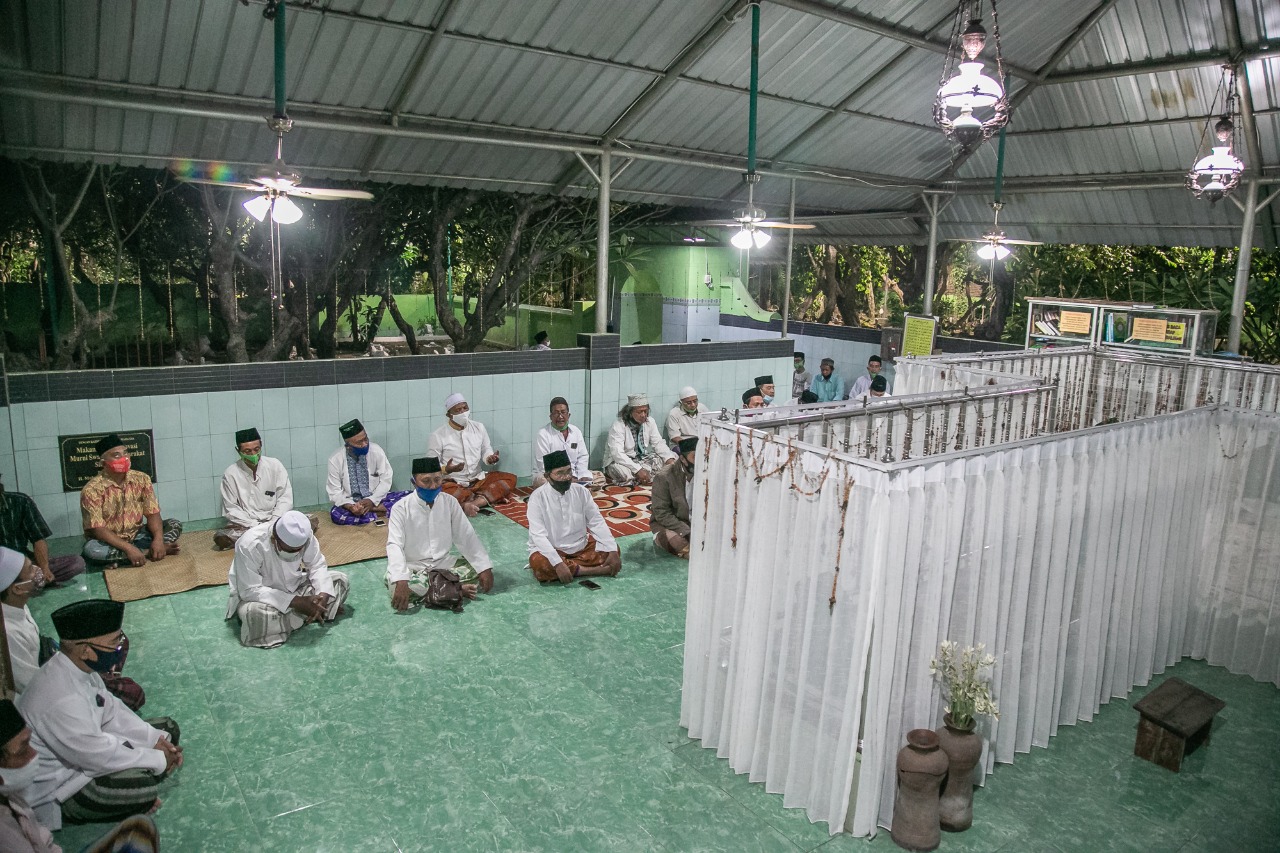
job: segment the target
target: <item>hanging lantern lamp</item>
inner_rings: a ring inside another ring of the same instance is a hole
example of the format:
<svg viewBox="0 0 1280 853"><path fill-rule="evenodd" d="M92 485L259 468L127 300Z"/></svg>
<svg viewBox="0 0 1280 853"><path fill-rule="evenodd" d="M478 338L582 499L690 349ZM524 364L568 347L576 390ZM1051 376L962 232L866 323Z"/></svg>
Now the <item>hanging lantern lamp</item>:
<svg viewBox="0 0 1280 853"><path fill-rule="evenodd" d="M987 74L981 56L987 44L989 34L982 23L982 0L961 0L958 7L938 92L934 104L934 119L945 135L965 151L975 148L1005 125L1009 119L1007 94L1004 88L1004 72L995 0L986 0L990 7L992 28L991 39L994 43L994 76Z"/></svg>

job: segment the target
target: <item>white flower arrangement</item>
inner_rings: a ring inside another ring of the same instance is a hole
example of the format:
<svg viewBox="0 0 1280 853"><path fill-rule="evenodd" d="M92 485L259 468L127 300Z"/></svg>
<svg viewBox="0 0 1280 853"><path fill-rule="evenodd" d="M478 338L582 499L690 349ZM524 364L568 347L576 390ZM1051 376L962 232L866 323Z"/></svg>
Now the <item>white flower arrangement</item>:
<svg viewBox="0 0 1280 853"><path fill-rule="evenodd" d="M944 697L949 703L945 710L950 714L952 727L967 729L977 714L999 719L999 712L990 690L991 671L995 663L995 657L985 653L985 645L981 644L960 649L955 641L943 641L939 648L938 656L930 661L930 673L940 683Z"/></svg>

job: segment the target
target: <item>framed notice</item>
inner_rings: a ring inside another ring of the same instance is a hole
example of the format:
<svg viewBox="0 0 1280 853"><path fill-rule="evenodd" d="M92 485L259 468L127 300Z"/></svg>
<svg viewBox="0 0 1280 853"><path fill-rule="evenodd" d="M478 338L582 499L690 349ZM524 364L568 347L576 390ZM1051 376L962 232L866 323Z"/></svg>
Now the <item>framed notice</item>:
<svg viewBox="0 0 1280 853"><path fill-rule="evenodd" d="M933 354L937 323L935 317L909 314L905 316L901 352L905 356L929 356Z"/></svg>
<svg viewBox="0 0 1280 853"><path fill-rule="evenodd" d="M59 450L64 492L80 491L86 483L99 473L99 456L95 449L96 442L110 433L101 432L89 434L59 436ZM156 478L153 435L151 430L118 433L131 458L131 468L148 474L154 482Z"/></svg>
<svg viewBox="0 0 1280 853"><path fill-rule="evenodd" d="M1185 343L1186 331L1186 323L1169 321L1167 324L1165 342L1176 345L1181 346Z"/></svg>
<svg viewBox="0 0 1280 853"><path fill-rule="evenodd" d="M1060 313L1059 331L1064 334L1076 334L1086 336L1090 335L1092 312L1086 311L1072 311L1064 309Z"/></svg>
<svg viewBox="0 0 1280 853"><path fill-rule="evenodd" d="M1132 320L1130 336L1132 340L1162 343L1166 341L1168 321L1161 319L1139 317Z"/></svg>

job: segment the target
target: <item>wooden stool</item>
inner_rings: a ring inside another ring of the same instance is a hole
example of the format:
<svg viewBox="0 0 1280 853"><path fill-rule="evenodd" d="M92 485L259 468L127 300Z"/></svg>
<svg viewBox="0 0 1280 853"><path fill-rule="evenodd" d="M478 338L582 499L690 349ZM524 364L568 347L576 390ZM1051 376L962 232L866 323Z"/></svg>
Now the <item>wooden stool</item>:
<svg viewBox="0 0 1280 853"><path fill-rule="evenodd" d="M1157 688L1132 705L1141 715L1133 754L1175 772L1179 772L1182 759L1201 744L1209 742L1212 719L1225 706L1225 702L1175 677L1170 677Z"/></svg>

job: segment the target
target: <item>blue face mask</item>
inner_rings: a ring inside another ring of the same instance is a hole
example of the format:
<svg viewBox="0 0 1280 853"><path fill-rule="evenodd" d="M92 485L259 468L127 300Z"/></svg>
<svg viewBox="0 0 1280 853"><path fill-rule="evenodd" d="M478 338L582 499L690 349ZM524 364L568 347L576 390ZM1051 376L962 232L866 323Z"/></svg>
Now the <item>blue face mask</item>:
<svg viewBox="0 0 1280 853"><path fill-rule="evenodd" d="M433 504L442 489L438 488L430 489L422 487L416 487L415 490L418 497L429 505Z"/></svg>
<svg viewBox="0 0 1280 853"><path fill-rule="evenodd" d="M105 674L112 670L121 660L124 654L123 649L118 649L113 651L107 652L95 648L96 660L85 662L88 667L99 674Z"/></svg>
<svg viewBox="0 0 1280 853"><path fill-rule="evenodd" d="M766 404L770 404L774 400L774 396L764 396L763 399Z"/></svg>
<svg viewBox="0 0 1280 853"><path fill-rule="evenodd" d="M362 447L355 447L349 446L349 449L352 454L356 456L364 456L368 454L369 450L369 444Z"/></svg>

